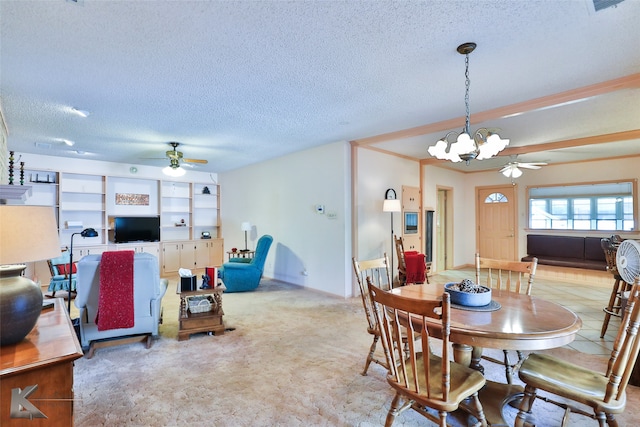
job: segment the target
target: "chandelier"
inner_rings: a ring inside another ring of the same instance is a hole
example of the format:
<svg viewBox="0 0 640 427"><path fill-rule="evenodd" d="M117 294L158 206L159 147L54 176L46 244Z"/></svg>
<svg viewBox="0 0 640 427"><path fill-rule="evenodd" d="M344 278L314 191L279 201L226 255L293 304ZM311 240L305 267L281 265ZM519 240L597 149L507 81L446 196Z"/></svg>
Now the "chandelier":
<svg viewBox="0 0 640 427"><path fill-rule="evenodd" d="M433 146L428 148L428 153L433 156L439 159L449 160L455 162L466 161L467 165L474 159L480 160L487 159L496 155L506 147L509 143L509 139L503 139L493 130L486 128L481 128L477 130L472 134L470 128L469 92L470 85L469 72L469 54L476 48L476 44L469 42L458 46L457 51L461 54L465 55L465 70L466 88L465 95L466 117L465 126L462 132L458 134L457 138L454 142L450 142L450 138L457 133L454 130L448 133ZM449 145L449 151L446 150Z"/></svg>

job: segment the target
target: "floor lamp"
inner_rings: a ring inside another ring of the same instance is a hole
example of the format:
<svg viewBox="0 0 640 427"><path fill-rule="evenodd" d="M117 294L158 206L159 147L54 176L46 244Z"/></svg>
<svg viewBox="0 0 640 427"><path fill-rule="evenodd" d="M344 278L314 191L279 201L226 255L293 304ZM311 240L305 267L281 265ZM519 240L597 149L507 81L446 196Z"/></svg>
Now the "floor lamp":
<svg viewBox="0 0 640 427"><path fill-rule="evenodd" d="M83 237L95 237L99 235L96 230L92 228L88 228L76 233L72 233L71 237L70 246L70 253L69 251L70 259L68 271L69 277L68 300L68 313L70 313L71 303L71 298L73 275L73 240L74 236L79 234Z"/></svg>
<svg viewBox="0 0 640 427"><path fill-rule="evenodd" d="M241 230L244 231L245 239L245 249L240 251L243 252L248 252L249 250L247 244L247 233L249 230L250 232L252 227L250 223L251 222L242 222L241 226Z"/></svg>
<svg viewBox="0 0 640 427"><path fill-rule="evenodd" d="M401 212L401 205L400 200L397 200L396 192L390 187L385 193L385 199L383 205L383 212L390 212L391 216L391 257L390 255L391 263L391 280L390 287L393 288L394 276L395 275L393 262L394 258L394 247L393 214L395 212Z"/></svg>

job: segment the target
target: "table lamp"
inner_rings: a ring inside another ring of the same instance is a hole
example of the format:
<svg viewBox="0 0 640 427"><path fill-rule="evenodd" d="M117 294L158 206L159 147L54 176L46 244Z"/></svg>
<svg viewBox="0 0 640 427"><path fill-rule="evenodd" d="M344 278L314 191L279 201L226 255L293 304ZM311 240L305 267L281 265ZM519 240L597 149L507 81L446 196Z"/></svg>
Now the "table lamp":
<svg viewBox="0 0 640 427"><path fill-rule="evenodd" d="M242 222L241 226L241 230L244 231L245 237L245 249L241 251L246 252L248 252L249 251L247 243L247 232L251 230L252 226L251 226L250 222Z"/></svg>
<svg viewBox="0 0 640 427"><path fill-rule="evenodd" d="M57 257L61 254L56 220L52 206L0 205L0 346L14 344L26 337L36 324L42 310L43 297L41 288L22 274L26 267L24 263Z"/></svg>

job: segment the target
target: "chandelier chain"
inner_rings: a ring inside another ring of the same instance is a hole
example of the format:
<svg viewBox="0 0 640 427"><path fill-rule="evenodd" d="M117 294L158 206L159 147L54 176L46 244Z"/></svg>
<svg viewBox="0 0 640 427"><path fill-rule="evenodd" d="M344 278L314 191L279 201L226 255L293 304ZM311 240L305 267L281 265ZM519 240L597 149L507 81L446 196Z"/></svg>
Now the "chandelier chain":
<svg viewBox="0 0 640 427"><path fill-rule="evenodd" d="M465 132L470 136L470 111L469 98L470 100L469 93L470 89L469 66L469 56L468 52L465 56L465 99L466 113L465 128Z"/></svg>

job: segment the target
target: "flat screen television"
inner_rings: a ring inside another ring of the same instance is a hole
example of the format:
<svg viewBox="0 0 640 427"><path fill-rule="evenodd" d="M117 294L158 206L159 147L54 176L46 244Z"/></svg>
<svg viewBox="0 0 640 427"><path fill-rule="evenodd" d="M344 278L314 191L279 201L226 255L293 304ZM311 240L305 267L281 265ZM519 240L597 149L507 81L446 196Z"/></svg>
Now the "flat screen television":
<svg viewBox="0 0 640 427"><path fill-rule="evenodd" d="M140 241L151 242L156 242L160 240L160 216L149 216L147 217L116 217L114 223L114 241L117 243L123 243Z"/></svg>

